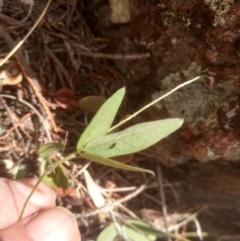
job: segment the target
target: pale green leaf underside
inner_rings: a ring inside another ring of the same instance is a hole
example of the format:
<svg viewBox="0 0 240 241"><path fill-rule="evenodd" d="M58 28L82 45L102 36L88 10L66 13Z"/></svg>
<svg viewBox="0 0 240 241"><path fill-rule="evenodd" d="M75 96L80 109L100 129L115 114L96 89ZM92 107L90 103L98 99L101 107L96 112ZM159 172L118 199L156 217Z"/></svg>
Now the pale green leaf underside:
<svg viewBox="0 0 240 241"><path fill-rule="evenodd" d="M108 131L112 124L117 112L125 94L125 88L121 88L121 89L114 93L101 107L83 133L80 138L77 145L77 150L78 150L88 143L94 139L104 136Z"/></svg>
<svg viewBox="0 0 240 241"><path fill-rule="evenodd" d="M107 135L103 137L96 139L87 144L84 148L84 152L90 153L109 158L110 157L118 156L137 152L147 148L153 145L159 141L166 137L178 129L183 124L183 120L178 118L172 118L168 119L160 120L135 125L124 130L116 133Z"/></svg>
<svg viewBox="0 0 240 241"><path fill-rule="evenodd" d="M81 153L80 151L79 156L88 160L92 161L108 166L120 169L129 171L142 172L148 173L154 175L154 173L153 172L149 170L136 167L120 163L120 162L115 161L111 159L109 159L99 156L88 153Z"/></svg>

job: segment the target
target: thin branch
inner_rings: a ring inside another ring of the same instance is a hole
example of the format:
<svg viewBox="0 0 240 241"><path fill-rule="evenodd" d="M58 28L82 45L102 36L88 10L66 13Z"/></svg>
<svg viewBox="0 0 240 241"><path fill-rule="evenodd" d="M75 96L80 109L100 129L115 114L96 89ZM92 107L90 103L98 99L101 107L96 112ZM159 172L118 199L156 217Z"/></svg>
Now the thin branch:
<svg viewBox="0 0 240 241"><path fill-rule="evenodd" d="M168 224L167 219L167 208L165 199L165 195L163 187L163 181L162 176L161 167L159 164L157 167L157 171L159 187L160 198L162 203L162 209L164 224L166 232L167 236L168 234L167 240L170 241L172 240L169 234Z"/></svg>
<svg viewBox="0 0 240 241"><path fill-rule="evenodd" d="M51 123L54 130L55 131L57 132L58 130L49 108L50 107L54 108L54 105L47 102L40 92L41 90L41 88L36 78L34 73L27 63L24 56L20 50L17 50L17 53L16 58L18 62L25 77L31 86L35 94L39 101L42 105L45 112ZM13 48L15 44L15 43L9 34L4 29L0 24L0 33L1 33L8 44L10 48Z"/></svg>
<svg viewBox="0 0 240 241"><path fill-rule="evenodd" d="M174 88L170 91L165 94L157 99L146 105L142 108L133 114L129 116L125 119L123 120L119 123L111 128L110 128L108 132L110 132L135 117L146 109L157 103L159 101L165 98L174 92L183 87L201 78L198 76L194 78L181 84Z"/></svg>
<svg viewBox="0 0 240 241"><path fill-rule="evenodd" d="M8 129L4 135L0 136L0 140L7 138L13 130L19 126L21 124L34 113L33 111L29 113L28 113L21 118L15 125Z"/></svg>
<svg viewBox="0 0 240 241"><path fill-rule="evenodd" d="M7 105L6 104L5 100L2 98L0 98L1 102L2 100L3 105L6 110L11 121L13 125L13 127L15 131L18 138L19 139L21 139L22 136L19 131L16 124L14 118L13 120L12 115Z"/></svg>
<svg viewBox="0 0 240 241"><path fill-rule="evenodd" d="M128 201L133 198L146 189L146 185L141 185L137 190L122 198L110 204L105 205L105 206L94 211L90 213L85 214L82 216L87 217L94 216L99 213L104 212L108 212L114 208L116 206L117 206L122 203Z"/></svg>
<svg viewBox="0 0 240 241"><path fill-rule="evenodd" d="M103 53L85 52L77 52L82 56L90 57L94 58L98 58L113 59L131 60L146 58L152 57L150 56L152 55L148 52L149 53L137 54L109 54Z"/></svg>
<svg viewBox="0 0 240 241"><path fill-rule="evenodd" d="M14 47L2 61L0 61L0 66L2 66L10 57L14 55L14 52L15 54L17 50L18 52L18 50L23 44L26 40L31 34L38 25L42 19L48 8L51 2L51 0L48 0L48 1L40 16L39 17L32 27L22 40L20 40L18 44Z"/></svg>
<svg viewBox="0 0 240 241"><path fill-rule="evenodd" d="M52 141L51 135L49 131L49 128L48 128L46 123L42 116L41 115L36 108L31 105L31 104L27 102L22 99L18 99L14 96L4 94L0 94L0 97L12 99L18 101L23 104L27 106L34 111L43 125L45 132L47 136L49 142Z"/></svg>

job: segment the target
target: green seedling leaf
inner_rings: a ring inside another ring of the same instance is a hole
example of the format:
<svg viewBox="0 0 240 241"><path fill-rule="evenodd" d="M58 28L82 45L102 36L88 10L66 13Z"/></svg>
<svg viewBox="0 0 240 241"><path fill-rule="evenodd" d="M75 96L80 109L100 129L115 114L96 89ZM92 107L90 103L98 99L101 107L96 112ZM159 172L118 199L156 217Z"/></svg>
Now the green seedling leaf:
<svg viewBox="0 0 240 241"><path fill-rule="evenodd" d="M104 97L100 96L89 96L82 98L79 102L79 107L82 109L91 113L96 113L104 103L107 100Z"/></svg>
<svg viewBox="0 0 240 241"><path fill-rule="evenodd" d="M46 159L50 157L54 152L61 150L64 146L62 143L54 142L53 143L49 143L41 145L38 151L38 155L44 159Z"/></svg>
<svg viewBox="0 0 240 241"><path fill-rule="evenodd" d="M135 125L124 130L116 133L107 135L103 137L95 139L86 145L83 150L88 153L94 154L100 156L109 158L110 157L124 155L137 152L147 148L151 146L169 135L181 127L183 123L183 119L174 118L162 120L149 122Z"/></svg>
<svg viewBox="0 0 240 241"><path fill-rule="evenodd" d="M120 162L115 161L111 159L109 159L99 156L88 153L85 153L79 152L79 156L88 160L92 161L108 166L121 169L123 170L139 172L143 172L148 173L154 175L154 173L152 171L145 169L132 166L120 163Z"/></svg>
<svg viewBox="0 0 240 241"><path fill-rule="evenodd" d="M55 171L54 181L57 186L57 187L61 187L61 188L65 189L69 188L69 180L67 175L62 168L61 165L57 167Z"/></svg>
<svg viewBox="0 0 240 241"><path fill-rule="evenodd" d="M43 178L43 182L49 187L53 188L57 188L58 187L55 183L53 178L48 176L46 176Z"/></svg>
<svg viewBox="0 0 240 241"><path fill-rule="evenodd" d="M157 237L161 238L163 237L167 237L167 234L166 233L154 228L148 224L140 220L127 220L125 224L128 225L128 224L132 225L138 229L140 230L147 235L157 238Z"/></svg>
<svg viewBox="0 0 240 241"><path fill-rule="evenodd" d="M26 178L26 175L27 171L26 173L27 165L25 164L20 164L18 168L17 174L16 175L16 179L19 179Z"/></svg>
<svg viewBox="0 0 240 241"><path fill-rule="evenodd" d="M101 233L98 236L96 241L114 241L115 239L118 235L118 233L114 224L110 224L110 225L103 229Z"/></svg>
<svg viewBox="0 0 240 241"><path fill-rule="evenodd" d="M138 232L135 230L127 226L123 225L121 225L123 235L128 239L126 240L139 241L151 241L155 240L155 238L146 236L142 233ZM97 241L114 241L118 236L119 235L117 230L114 224L111 224L105 228L99 235L97 238Z"/></svg>
<svg viewBox="0 0 240 241"><path fill-rule="evenodd" d="M152 236L149 236L142 232L142 233L128 226L124 225L122 225L122 230L125 235L131 240L136 241L152 241L156 240L156 237Z"/></svg>
<svg viewBox="0 0 240 241"><path fill-rule="evenodd" d="M81 136L77 144L77 150L79 150L85 145L91 141L95 139L103 136L106 135L113 122L114 119L121 103L125 94L125 88L122 88L116 92L104 103L94 117Z"/></svg>
<svg viewBox="0 0 240 241"><path fill-rule="evenodd" d="M151 226L148 224L140 220L127 220L125 223L125 225L130 227L130 229L132 225L133 226L144 233L145 234L149 237L162 238L167 237L167 233L164 232ZM195 232L187 232L183 234L186 236L184 237L191 238L197 238L200 236ZM179 240L188 241L188 239L179 237L174 234L170 233L169 236L173 238L178 238ZM207 237L210 235L207 233L203 232L201 233L203 237ZM130 223L130 226L129 225Z"/></svg>
<svg viewBox="0 0 240 241"><path fill-rule="evenodd" d="M52 172L44 177L43 180L47 185L53 188L62 187L60 188L67 189L69 186L69 182L68 177L63 170L61 166L62 165L60 165L55 168L54 172ZM50 163L51 162L46 162L45 166L48 166Z"/></svg>

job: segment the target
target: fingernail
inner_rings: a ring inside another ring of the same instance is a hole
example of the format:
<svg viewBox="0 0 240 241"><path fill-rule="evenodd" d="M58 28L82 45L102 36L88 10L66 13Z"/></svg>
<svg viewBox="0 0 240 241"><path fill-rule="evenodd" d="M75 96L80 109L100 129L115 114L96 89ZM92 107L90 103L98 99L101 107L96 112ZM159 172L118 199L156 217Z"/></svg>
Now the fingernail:
<svg viewBox="0 0 240 241"><path fill-rule="evenodd" d="M72 213L70 213L67 209L59 207L55 207L57 208L52 208L42 211L38 214L29 222L25 226L25 228L28 233L34 240L38 241L67 240L80 240L80 237L76 220ZM79 238L75 238L77 234Z"/></svg>

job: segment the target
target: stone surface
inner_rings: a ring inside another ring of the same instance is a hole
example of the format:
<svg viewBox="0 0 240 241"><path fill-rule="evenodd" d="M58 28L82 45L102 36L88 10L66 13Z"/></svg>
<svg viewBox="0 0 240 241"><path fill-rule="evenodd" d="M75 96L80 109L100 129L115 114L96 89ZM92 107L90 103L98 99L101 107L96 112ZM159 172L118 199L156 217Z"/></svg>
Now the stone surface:
<svg viewBox="0 0 240 241"><path fill-rule="evenodd" d="M111 17L110 17L112 22L117 24L121 23L125 23L129 22L130 18L129 1L127 0L110 0L109 2L111 10Z"/></svg>
<svg viewBox="0 0 240 241"><path fill-rule="evenodd" d="M181 1L177 0L147 1L130 1L131 22L126 25L119 26L115 28L111 25L110 16L98 20L95 31L112 40L105 51L117 53L129 53L149 51L152 53L152 58L135 61L115 61L116 66L126 77L129 91L134 90L140 100L144 96L145 103L185 81L197 75L203 75L200 81L184 88L158 104L159 111L155 108L149 110L151 118L157 119L165 117L177 117L181 116L185 118L185 125L179 132L152 148L151 153L159 158L164 164L174 165L194 158L201 162L206 162L222 158L226 160L236 161L240 160L240 127L239 122L240 112L239 108L240 76L239 66L240 62L240 27L239 23L240 17L240 3L232 0L223 1L217 0L205 0ZM94 9L95 13L107 12L108 6L103 4Z"/></svg>
<svg viewBox="0 0 240 241"><path fill-rule="evenodd" d="M214 84L213 86L206 82L204 78L174 93L161 102L156 105L160 111L167 110L168 116L173 117L183 117L185 121L185 126L181 129L179 143L175 144L179 146L179 155L182 155L192 157L202 162L205 162L222 158L226 160L239 160L240 154L239 149L240 145L239 140L239 135L237 131L239 127L238 121L240 112L239 109L238 93L235 86L238 80L233 77L231 77L224 82ZM200 67L194 62L185 70L175 74L171 74L161 81L161 91L153 93L152 98L155 99L164 94L168 89L168 91L174 88L176 84L181 83L183 78L189 79L200 74Z"/></svg>

